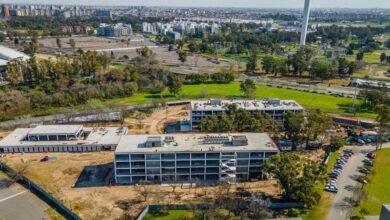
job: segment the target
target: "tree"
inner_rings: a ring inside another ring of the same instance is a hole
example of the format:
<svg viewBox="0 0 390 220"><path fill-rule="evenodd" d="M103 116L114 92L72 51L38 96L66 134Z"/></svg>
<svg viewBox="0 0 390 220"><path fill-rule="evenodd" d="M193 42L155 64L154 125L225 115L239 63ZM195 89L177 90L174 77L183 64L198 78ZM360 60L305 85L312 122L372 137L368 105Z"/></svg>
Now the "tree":
<svg viewBox="0 0 390 220"><path fill-rule="evenodd" d="M304 117L303 112L299 111L300 112L293 112L289 111L285 113L284 127L288 136L292 141L293 145L293 149L296 149L299 144L302 143L304 130Z"/></svg>
<svg viewBox="0 0 390 220"><path fill-rule="evenodd" d="M146 46L141 48L136 49L136 53L141 56L144 57L150 57L152 55L152 51L147 47Z"/></svg>
<svg viewBox="0 0 390 220"><path fill-rule="evenodd" d="M59 50L61 53L62 43L62 42L60 38L56 38L56 43Z"/></svg>
<svg viewBox="0 0 390 220"><path fill-rule="evenodd" d="M304 49L299 49L296 54L293 55L292 58L291 62L293 67L294 73L297 74L301 75L306 69L308 65L308 62L306 52Z"/></svg>
<svg viewBox="0 0 390 220"><path fill-rule="evenodd" d="M248 60L246 67L247 67L247 72L254 72L256 70L257 66L258 54L258 50L256 49L252 49L250 52Z"/></svg>
<svg viewBox="0 0 390 220"><path fill-rule="evenodd" d="M116 208L117 207L124 211L123 218L121 219L125 220L129 220L133 219L134 216L131 216L131 212L130 211L132 206L136 205L140 203L141 203L141 201L137 199L126 199L122 200L119 200L115 201Z"/></svg>
<svg viewBox="0 0 390 220"><path fill-rule="evenodd" d="M380 58L380 62L382 63L386 61L387 57L386 53L381 53Z"/></svg>
<svg viewBox="0 0 390 220"><path fill-rule="evenodd" d="M336 137L332 137L330 143L330 147L332 152L333 152L337 151L343 147L344 147L345 143L345 142L342 138Z"/></svg>
<svg viewBox="0 0 390 220"><path fill-rule="evenodd" d="M135 189L140 196L143 197L144 201L146 202L148 198L152 192L152 190L153 186L148 182L142 182L134 186Z"/></svg>
<svg viewBox="0 0 390 220"><path fill-rule="evenodd" d="M325 113L318 109L314 110L309 110L307 114L307 122L305 126L306 130L306 146L308 146L309 142L312 141L317 141L321 135L325 135L326 131L326 130L331 128L333 124L332 119L329 114Z"/></svg>
<svg viewBox="0 0 390 220"><path fill-rule="evenodd" d="M186 52L182 50L178 50L177 53L179 57L179 59L182 63L186 62L187 58L187 52Z"/></svg>
<svg viewBox="0 0 390 220"><path fill-rule="evenodd" d="M335 74L335 70L332 64L326 61L316 61L312 63L312 66L310 70L310 75L313 77L319 77L322 79L328 79L333 78Z"/></svg>
<svg viewBox="0 0 390 220"><path fill-rule="evenodd" d="M74 39L69 39L69 44L74 52L76 45L76 43Z"/></svg>
<svg viewBox="0 0 390 220"><path fill-rule="evenodd" d="M246 97L249 98L253 98L256 88L256 86L253 80L251 79L246 79L245 81L240 84L240 91L244 92Z"/></svg>
<svg viewBox="0 0 390 220"><path fill-rule="evenodd" d="M263 67L263 69L267 74L271 72L274 72L276 64L276 62L274 58L275 57L269 56L265 56L263 59L262 63Z"/></svg>
<svg viewBox="0 0 390 220"><path fill-rule="evenodd" d="M358 61L362 61L364 58L364 52L363 51L359 51L356 56L356 60Z"/></svg>
<svg viewBox="0 0 390 220"><path fill-rule="evenodd" d="M211 75L211 80L216 83L226 84L231 82L235 80L235 75L233 73L229 72L224 72L226 73L220 72L222 73L215 73Z"/></svg>
<svg viewBox="0 0 390 220"><path fill-rule="evenodd" d="M191 41L188 46L188 48L191 53L195 53L199 52L200 48L198 43L194 41Z"/></svg>
<svg viewBox="0 0 390 220"><path fill-rule="evenodd" d="M37 41L37 37L34 35L31 40L27 46L24 46L24 52L31 56L31 57L36 56L34 55L38 52L39 48Z"/></svg>
<svg viewBox="0 0 390 220"><path fill-rule="evenodd" d="M378 123L378 131L379 136L377 142L377 149L382 149L383 141L383 135L389 130L389 126L388 125L390 122L390 108L388 105L384 104L380 104L376 106L375 111L378 114L376 119Z"/></svg>
<svg viewBox="0 0 390 220"><path fill-rule="evenodd" d="M182 88L182 80L177 76L172 74L168 76L168 80L167 84L170 93L176 96L178 94L179 94Z"/></svg>
<svg viewBox="0 0 390 220"><path fill-rule="evenodd" d="M264 161L263 169L266 174L271 175L277 179L283 191L283 196L288 200L299 201L304 202L307 207L309 208L318 203L321 196L315 188L316 182L322 179L325 171L324 166L318 166L316 162L302 158L296 153L285 153L283 154L278 154L273 156L269 159Z"/></svg>

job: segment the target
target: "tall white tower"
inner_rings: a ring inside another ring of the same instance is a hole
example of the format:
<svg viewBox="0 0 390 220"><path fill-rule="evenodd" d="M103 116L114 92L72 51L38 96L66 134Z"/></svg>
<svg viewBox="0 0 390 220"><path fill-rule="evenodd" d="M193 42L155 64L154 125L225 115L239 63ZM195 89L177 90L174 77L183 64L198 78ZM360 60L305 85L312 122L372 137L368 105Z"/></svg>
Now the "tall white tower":
<svg viewBox="0 0 390 220"><path fill-rule="evenodd" d="M305 0L304 11L304 18L303 18L301 34L300 45L303 46L306 44L306 40L308 24L310 16L310 0Z"/></svg>

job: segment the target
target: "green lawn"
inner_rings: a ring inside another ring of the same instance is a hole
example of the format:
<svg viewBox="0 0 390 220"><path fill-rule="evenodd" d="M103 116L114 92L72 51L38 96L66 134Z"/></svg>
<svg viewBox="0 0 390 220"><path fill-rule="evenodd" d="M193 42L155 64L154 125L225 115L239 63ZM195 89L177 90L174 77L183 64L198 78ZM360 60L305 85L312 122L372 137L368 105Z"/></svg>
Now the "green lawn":
<svg viewBox="0 0 390 220"><path fill-rule="evenodd" d="M36 109L21 113L22 114L37 115L44 115L67 111L66 112L77 110L77 111L91 109L95 109L99 106L102 107L126 105L138 103L152 102L154 100L164 99L166 101L183 100L187 100L203 98L243 98L243 94L240 90L239 83L237 82L227 84L212 84L190 85L184 85L181 94L176 97L169 94L167 90L160 94L138 93L132 96L123 98L117 98L99 101L98 106L89 104L80 105L68 107L53 107L41 109ZM353 116L353 114L347 112L348 108L352 105L353 100L349 98L337 97L326 95L303 92L286 89L263 86L257 86L255 97L259 99L270 97L275 98L295 100L307 109L320 109L325 112L347 116ZM355 117L374 119L376 115L374 113L366 112L358 112ZM360 101L358 100L356 104L358 105ZM19 116L17 115L9 115L12 116Z"/></svg>
<svg viewBox="0 0 390 220"><path fill-rule="evenodd" d="M316 188L322 195L319 204L306 212L305 211L301 217L305 220L319 220L326 219L327 214L331 206L334 195L331 193L323 191L325 184L324 182L321 183L317 184ZM340 155L340 153L336 152L330 154L329 160L327 166L327 171L329 172L333 167L337 159Z"/></svg>
<svg viewBox="0 0 390 220"><path fill-rule="evenodd" d="M184 217L190 218L194 218L193 217L192 211L186 210L169 210L168 215L164 215L159 212L151 212L147 213L143 219L144 220L180 220L184 219Z"/></svg>
<svg viewBox="0 0 390 220"><path fill-rule="evenodd" d="M379 215L381 210L382 204L390 204L390 165L390 149L384 149L377 152L377 157L374 162L373 174L368 175L369 183L363 187L367 195L367 198L361 201L360 205L356 210L355 214L360 216L363 215L359 212L363 209L367 210L368 214L365 215Z"/></svg>
<svg viewBox="0 0 390 220"><path fill-rule="evenodd" d="M363 62L372 63L380 63L380 53L376 52L366 52L368 53L364 53L364 55ZM356 55L359 51L358 50L354 50L354 55L349 56L345 57L350 61L355 61Z"/></svg>
<svg viewBox="0 0 390 220"><path fill-rule="evenodd" d="M137 94L131 97L108 100L102 103L109 105L120 105L134 103L139 103L156 99L160 99L162 97L167 100L171 100L180 99L185 100L201 98L243 98L243 93L240 92L239 83L224 84L212 84L190 85L184 85L182 92L179 97L173 97L166 91L162 94L153 94L155 95L140 93L142 94ZM347 112L348 108L352 105L352 99L349 98L337 97L326 95L303 92L286 89L263 86L258 86L255 94L256 98L265 98L270 97L275 98L296 100L299 103L306 108L313 109L320 109L326 112L348 116L352 116L352 114ZM355 116L365 118L375 118L375 114L371 113L357 113Z"/></svg>

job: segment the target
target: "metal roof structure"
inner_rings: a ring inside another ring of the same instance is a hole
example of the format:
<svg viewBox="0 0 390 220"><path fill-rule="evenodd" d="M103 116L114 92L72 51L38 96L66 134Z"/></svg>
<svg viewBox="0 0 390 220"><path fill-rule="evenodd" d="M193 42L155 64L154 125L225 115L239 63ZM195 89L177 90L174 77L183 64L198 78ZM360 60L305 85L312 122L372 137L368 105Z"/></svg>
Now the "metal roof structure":
<svg viewBox="0 0 390 220"><path fill-rule="evenodd" d="M24 60L26 60L30 58L29 56L24 53L21 52L14 49L10 48L0 45L0 59L6 60L9 61L13 59L22 58Z"/></svg>
<svg viewBox="0 0 390 220"><path fill-rule="evenodd" d="M30 135L44 135L63 134L70 134L70 135L78 133L83 127L82 125L41 125L34 128L29 132L27 133Z"/></svg>
<svg viewBox="0 0 390 220"><path fill-rule="evenodd" d="M0 60L0 66L6 66L8 62L7 60L1 59Z"/></svg>

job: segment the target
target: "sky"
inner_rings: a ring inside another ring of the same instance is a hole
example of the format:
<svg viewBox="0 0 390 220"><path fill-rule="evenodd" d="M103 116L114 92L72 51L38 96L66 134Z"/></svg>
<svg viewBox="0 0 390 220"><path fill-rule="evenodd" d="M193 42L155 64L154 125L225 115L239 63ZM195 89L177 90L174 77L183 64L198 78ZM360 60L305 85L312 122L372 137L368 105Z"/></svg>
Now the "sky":
<svg viewBox="0 0 390 220"><path fill-rule="evenodd" d="M36 4L40 3L45 4L54 4L101 5L130 5L159 6L193 7L245 7L268 8L302 8L304 0L113 0L109 1L105 0L0 0L0 3L21 3ZM312 0L312 8L334 8L338 7L345 8L390 8L390 0Z"/></svg>

